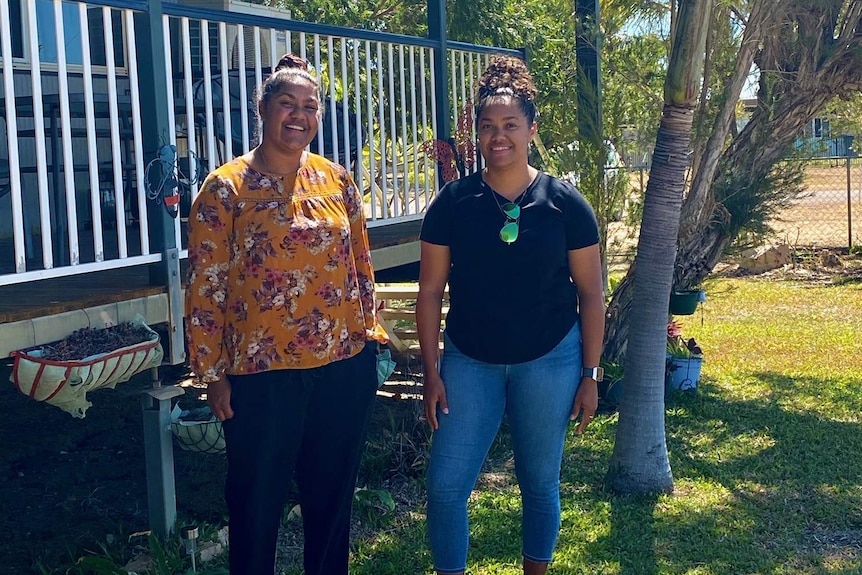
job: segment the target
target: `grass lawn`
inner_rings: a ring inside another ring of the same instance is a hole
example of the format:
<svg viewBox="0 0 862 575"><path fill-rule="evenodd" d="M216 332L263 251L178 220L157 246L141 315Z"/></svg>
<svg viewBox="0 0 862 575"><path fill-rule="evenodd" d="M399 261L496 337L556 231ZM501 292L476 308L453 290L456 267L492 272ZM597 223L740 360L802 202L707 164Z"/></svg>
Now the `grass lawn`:
<svg viewBox="0 0 862 575"><path fill-rule="evenodd" d="M602 481L612 451L617 414L599 416L584 436L569 435L562 475L563 524L552 574L779 574L862 573L862 343L862 285L755 279L720 279L708 285L709 301L695 315L681 318L685 337L695 337L706 353L699 393L671 397L667 407L667 438L676 491L667 497L615 497L602 490ZM505 434L497 444L471 504L472 534L469 574L520 574L520 505ZM431 574L430 557L425 541L424 510L420 501L403 505L376 530L359 538L351 572L356 575Z"/></svg>

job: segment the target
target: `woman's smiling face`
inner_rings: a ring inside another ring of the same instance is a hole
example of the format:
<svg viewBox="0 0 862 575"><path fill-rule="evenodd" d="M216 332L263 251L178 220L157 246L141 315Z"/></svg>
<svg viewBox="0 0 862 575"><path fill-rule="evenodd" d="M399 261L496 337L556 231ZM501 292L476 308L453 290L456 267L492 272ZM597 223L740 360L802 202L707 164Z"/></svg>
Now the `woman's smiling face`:
<svg viewBox="0 0 862 575"><path fill-rule="evenodd" d="M530 122L516 100L510 96L498 96L484 106L477 124L479 147L486 164L490 168L499 168L521 164L527 165L530 142L538 129L535 121Z"/></svg>
<svg viewBox="0 0 862 575"><path fill-rule="evenodd" d="M286 150L302 151L310 144L318 130L321 109L316 87L309 81L296 77L294 80L285 84L281 90L268 96L265 101L261 102L259 110L263 126L263 140Z"/></svg>

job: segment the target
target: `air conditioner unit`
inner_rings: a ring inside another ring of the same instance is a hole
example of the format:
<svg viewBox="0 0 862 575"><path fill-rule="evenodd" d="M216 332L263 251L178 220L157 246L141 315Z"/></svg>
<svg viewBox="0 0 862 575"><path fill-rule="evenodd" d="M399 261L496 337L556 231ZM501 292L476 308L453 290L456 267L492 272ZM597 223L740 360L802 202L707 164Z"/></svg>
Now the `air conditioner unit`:
<svg viewBox="0 0 862 575"><path fill-rule="evenodd" d="M243 13L260 16L291 19L291 11L285 8L255 4L241 0L227 0L228 7L228 11Z"/></svg>
<svg viewBox="0 0 862 575"><path fill-rule="evenodd" d="M241 0L166 0L193 6L217 10L234 12L260 16L279 18L291 18L291 11L285 8L256 4Z"/></svg>

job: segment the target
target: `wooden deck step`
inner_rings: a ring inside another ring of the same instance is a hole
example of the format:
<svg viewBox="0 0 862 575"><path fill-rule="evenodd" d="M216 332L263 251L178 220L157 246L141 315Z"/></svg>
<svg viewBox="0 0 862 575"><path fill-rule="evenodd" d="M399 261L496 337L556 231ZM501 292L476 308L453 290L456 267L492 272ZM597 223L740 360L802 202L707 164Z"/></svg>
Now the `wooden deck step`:
<svg viewBox="0 0 862 575"><path fill-rule="evenodd" d="M417 358L421 355L418 339L418 332L416 326L416 299L418 295L418 284L408 284L386 285L379 284L375 286L377 299L385 306L378 311L379 318L390 337L390 346L396 359L406 361ZM448 300L448 287L445 292L441 313L441 338L439 343L442 354L442 322L446 317L449 311Z"/></svg>

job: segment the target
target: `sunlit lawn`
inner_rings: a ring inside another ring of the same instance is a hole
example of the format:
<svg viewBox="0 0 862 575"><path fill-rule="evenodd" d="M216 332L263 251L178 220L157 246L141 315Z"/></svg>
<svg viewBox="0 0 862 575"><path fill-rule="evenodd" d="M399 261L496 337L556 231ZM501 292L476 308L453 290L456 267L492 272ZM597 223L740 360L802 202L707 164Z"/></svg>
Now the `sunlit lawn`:
<svg viewBox="0 0 862 575"><path fill-rule="evenodd" d="M584 437L570 436L563 469L563 526L552 574L769 574L862 573L862 343L862 284L832 286L752 279L725 279L709 284L709 301L694 315L682 319L684 335L695 337L705 350L704 376L698 394L674 396L667 407L667 439L675 482L675 494L653 498L619 498L602 491L602 481L613 447L617 415L602 415ZM475 492L472 507L472 543L469 574L520 574L519 494L511 481L486 482ZM432 573L425 539L424 510L420 503L394 517L373 536L361 538L351 567L354 574L396 575ZM495 450L490 472L509 473L505 438Z"/></svg>

